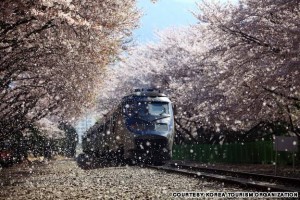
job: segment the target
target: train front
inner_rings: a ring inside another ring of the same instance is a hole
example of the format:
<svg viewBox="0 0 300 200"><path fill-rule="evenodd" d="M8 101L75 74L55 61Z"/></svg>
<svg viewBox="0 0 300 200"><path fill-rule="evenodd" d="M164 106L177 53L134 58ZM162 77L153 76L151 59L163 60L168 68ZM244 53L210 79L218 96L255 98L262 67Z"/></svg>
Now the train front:
<svg viewBox="0 0 300 200"><path fill-rule="evenodd" d="M131 146L129 153L137 159L142 160L151 160L151 162L162 162L171 159L174 134L174 116L171 102L167 96L159 92L151 91L141 91L125 98L123 102L123 111L126 123L126 127L129 131L131 135Z"/></svg>

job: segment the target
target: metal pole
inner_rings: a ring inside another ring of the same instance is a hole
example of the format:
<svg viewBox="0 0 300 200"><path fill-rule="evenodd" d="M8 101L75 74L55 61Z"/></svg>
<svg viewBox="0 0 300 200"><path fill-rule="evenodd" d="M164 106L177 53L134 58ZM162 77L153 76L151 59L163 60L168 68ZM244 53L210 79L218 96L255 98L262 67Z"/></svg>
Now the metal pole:
<svg viewBox="0 0 300 200"><path fill-rule="evenodd" d="M277 143L275 140L275 147L276 145L275 154L275 177L277 174L277 159L278 161L277 154L278 154L277 147Z"/></svg>
<svg viewBox="0 0 300 200"><path fill-rule="evenodd" d="M293 156L293 172L295 172L295 154L296 153L292 152Z"/></svg>
<svg viewBox="0 0 300 200"><path fill-rule="evenodd" d="M85 131L87 131L87 114L86 112L85 121Z"/></svg>

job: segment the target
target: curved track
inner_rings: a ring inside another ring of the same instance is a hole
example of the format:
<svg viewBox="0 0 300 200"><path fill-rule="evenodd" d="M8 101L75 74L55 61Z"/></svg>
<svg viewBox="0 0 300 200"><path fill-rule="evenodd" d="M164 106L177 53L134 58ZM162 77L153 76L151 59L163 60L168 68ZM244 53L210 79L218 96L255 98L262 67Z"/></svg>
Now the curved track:
<svg viewBox="0 0 300 200"><path fill-rule="evenodd" d="M296 192L300 193L300 179L284 177L252 173L240 172L231 171L227 170L216 169L192 166L184 164L179 164L172 163L162 166L154 166L148 165L147 167L174 173L178 173L186 175L214 180L221 181L225 183L236 184L240 186L249 188L253 188L260 191L277 192Z"/></svg>

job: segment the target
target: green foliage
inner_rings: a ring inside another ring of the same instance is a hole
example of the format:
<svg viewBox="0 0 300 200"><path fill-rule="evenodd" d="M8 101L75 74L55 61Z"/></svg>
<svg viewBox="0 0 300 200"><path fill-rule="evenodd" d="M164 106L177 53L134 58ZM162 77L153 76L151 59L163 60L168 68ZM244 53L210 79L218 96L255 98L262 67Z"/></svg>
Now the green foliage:
<svg viewBox="0 0 300 200"><path fill-rule="evenodd" d="M194 134L192 140L190 137L186 137L186 134L177 129L175 140L175 144L214 144L242 142L252 142L260 140L268 141L272 140L274 135L278 136L289 135L289 131L292 129L289 123L282 121L268 122L262 121L247 131L236 131L228 129L223 128L218 132L212 128L208 128L200 127L196 129L196 135Z"/></svg>
<svg viewBox="0 0 300 200"><path fill-rule="evenodd" d="M33 127L29 130L31 130L31 134L28 138L28 142L29 148L35 157L44 155L44 149L46 138L45 136L42 136L42 134L37 127Z"/></svg>
<svg viewBox="0 0 300 200"><path fill-rule="evenodd" d="M65 132L65 138L63 141L63 151L65 156L70 157L74 157L76 152L76 146L78 142L78 135L74 127L68 123L66 122L61 122L59 126L59 128Z"/></svg>
<svg viewBox="0 0 300 200"><path fill-rule="evenodd" d="M257 141L255 142L239 143L235 143L220 145L201 144L187 145L174 145L173 150L173 160L190 160L197 161L205 163L221 163L244 164L273 164L275 161L275 152L273 149L273 141ZM278 152L277 162L282 165L291 164L293 159L291 152ZM295 161L296 164L300 164L300 155L297 153Z"/></svg>
<svg viewBox="0 0 300 200"><path fill-rule="evenodd" d="M26 155L28 150L29 151L36 157L41 156L47 157L45 158L50 158L54 155L64 155L64 152L65 138L57 139L49 138L43 135L43 133L36 127L31 125L29 133L29 136L23 139L25 144L26 144L27 149L26 150Z"/></svg>
<svg viewBox="0 0 300 200"><path fill-rule="evenodd" d="M296 102L293 104L297 109L298 110L300 110L300 102Z"/></svg>

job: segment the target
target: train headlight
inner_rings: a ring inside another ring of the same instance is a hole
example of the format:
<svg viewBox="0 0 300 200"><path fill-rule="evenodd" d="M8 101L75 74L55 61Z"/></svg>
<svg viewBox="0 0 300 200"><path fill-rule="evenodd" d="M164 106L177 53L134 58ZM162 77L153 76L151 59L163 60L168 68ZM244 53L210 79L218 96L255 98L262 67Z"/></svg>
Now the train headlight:
<svg viewBox="0 0 300 200"><path fill-rule="evenodd" d="M161 123L165 123L165 120L161 119L154 122L158 123L161 124Z"/></svg>
<svg viewBox="0 0 300 200"><path fill-rule="evenodd" d="M158 123L156 124L155 125L155 130L160 131L168 131L168 125L165 123Z"/></svg>

